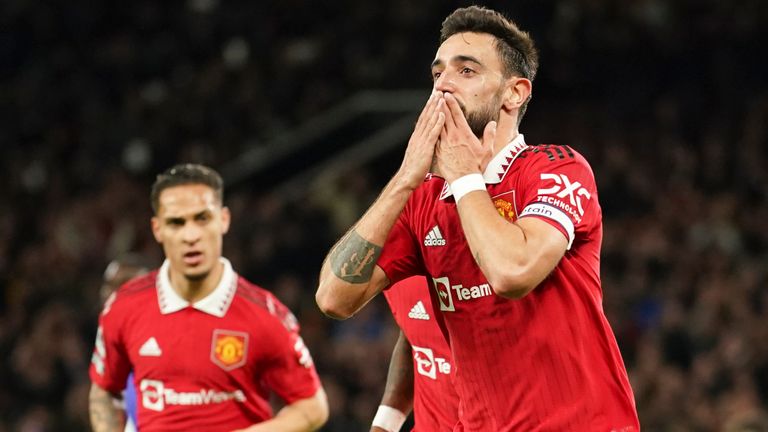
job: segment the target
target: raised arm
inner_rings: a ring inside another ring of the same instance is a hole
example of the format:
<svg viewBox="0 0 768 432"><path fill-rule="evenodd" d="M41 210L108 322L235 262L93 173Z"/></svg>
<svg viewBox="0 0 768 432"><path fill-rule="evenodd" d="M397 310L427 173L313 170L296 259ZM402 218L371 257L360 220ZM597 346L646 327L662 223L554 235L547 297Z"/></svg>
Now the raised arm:
<svg viewBox="0 0 768 432"><path fill-rule="evenodd" d="M353 315L386 286L389 282L384 272L376 265L386 239L411 194L423 181L432 163L436 141L443 126L445 115L442 111L444 101L441 93L433 92L420 115L408 144L401 166L373 204L363 216L330 251L322 266L316 301L321 310L328 316L339 319L345 319Z"/></svg>
<svg viewBox="0 0 768 432"><path fill-rule="evenodd" d="M123 432L125 427L125 414L121 404L121 399L103 389L96 384L92 384L90 389L89 398L89 415L93 432Z"/></svg>
<svg viewBox="0 0 768 432"><path fill-rule="evenodd" d="M542 282L562 258L569 242L555 227L535 218L522 218L512 223L501 217L493 204L482 180L458 201L457 207L465 236L477 264L497 294L509 298L520 298L526 295ZM437 151L438 166L448 182L452 184L458 179L471 174L480 174L487 163L496 132L496 125L491 123L487 126L482 141L474 136L456 99L451 94L445 94L446 105L444 110L447 114ZM502 135L507 136L506 130Z"/></svg>
<svg viewBox="0 0 768 432"><path fill-rule="evenodd" d="M401 426L400 420L411 411L413 406L414 388L413 361L411 346L401 331L393 350L389 366L385 390L381 401L379 410L373 422L371 432L395 432ZM398 427L389 427L391 421L400 423Z"/></svg>

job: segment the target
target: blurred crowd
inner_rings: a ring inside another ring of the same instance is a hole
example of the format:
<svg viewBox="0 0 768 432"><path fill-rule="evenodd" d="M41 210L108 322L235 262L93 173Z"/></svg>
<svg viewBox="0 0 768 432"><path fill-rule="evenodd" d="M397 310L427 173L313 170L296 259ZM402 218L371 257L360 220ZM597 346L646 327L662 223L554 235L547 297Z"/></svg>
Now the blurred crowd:
<svg viewBox="0 0 768 432"><path fill-rule="evenodd" d="M440 20L463 2L309 2L294 0L251 2L204 0L109 3L11 0L0 2L0 277L0 432L87 431L88 367L100 304L98 293L106 263L128 250L161 261L162 254L149 232L149 187L156 173L179 161L201 162L219 168L361 89L429 88L428 66L435 51ZM532 102L521 128L528 142L569 144L587 156L597 177L605 225L602 270L605 309L623 351L644 431L768 431L768 169L768 69L763 60L768 31L768 3L758 0L632 0L525 0L484 3L505 12L533 34L542 54ZM378 404L396 331L385 304L379 298L352 320L336 323L319 314L313 299L317 273L326 250L367 207L397 163L398 154L343 171L331 180L307 185L305 194L289 199L274 193L269 182L232 184L224 199L234 215L232 229L225 239L225 253L242 275L271 290L296 313L329 395L332 412L326 431L366 430Z"/></svg>

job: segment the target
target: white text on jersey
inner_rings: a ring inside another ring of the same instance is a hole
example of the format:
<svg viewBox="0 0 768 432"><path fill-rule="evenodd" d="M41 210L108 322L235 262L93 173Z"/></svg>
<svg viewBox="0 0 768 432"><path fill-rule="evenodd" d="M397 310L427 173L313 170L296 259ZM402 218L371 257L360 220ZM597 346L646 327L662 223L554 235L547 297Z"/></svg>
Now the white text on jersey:
<svg viewBox="0 0 768 432"><path fill-rule="evenodd" d="M144 379L140 383L140 389L142 397L142 405L147 409L155 411L163 411L166 405L172 405L191 406L223 403L232 400L239 402L245 402L246 398L244 392L238 389L232 392L218 391L211 389L203 389L193 392L179 392L173 389L165 387L163 381Z"/></svg>
<svg viewBox="0 0 768 432"><path fill-rule="evenodd" d="M485 283L469 287L465 287L461 284L455 285L451 285L448 277L432 278L438 296L440 311L455 311L454 297L459 301L465 301L493 295L494 293L489 284Z"/></svg>
<svg viewBox="0 0 768 432"><path fill-rule="evenodd" d="M584 210L582 200L582 196L587 200L591 199L591 195L578 181L572 182L565 174L541 173L539 178L543 181L550 181L555 182L553 186L546 188L541 188L537 190L538 197L538 201L544 202L564 210L572 215L578 224L584 214ZM569 202L562 201L564 197L568 197Z"/></svg>
<svg viewBox="0 0 768 432"><path fill-rule="evenodd" d="M419 374L430 378L436 381L438 372L445 375L449 375L451 370L451 364L444 358L434 356L433 350L429 348L420 347L412 345L413 356L416 363L416 369Z"/></svg>

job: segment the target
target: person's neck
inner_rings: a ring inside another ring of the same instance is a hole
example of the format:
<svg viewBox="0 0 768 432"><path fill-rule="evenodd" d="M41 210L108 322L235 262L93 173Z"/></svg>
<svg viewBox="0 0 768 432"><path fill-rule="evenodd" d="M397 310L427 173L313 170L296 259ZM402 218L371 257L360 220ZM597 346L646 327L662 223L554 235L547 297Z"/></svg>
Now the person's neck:
<svg viewBox="0 0 768 432"><path fill-rule="evenodd" d="M496 136L494 143L493 156L495 156L519 135L517 124L517 118L512 116L501 114L497 123Z"/></svg>
<svg viewBox="0 0 768 432"><path fill-rule="evenodd" d="M189 303L194 303L204 298L216 289L223 275L224 264L218 260L209 274L199 280L191 280L187 278L180 272L176 272L171 268L169 271L169 277L171 286L178 295Z"/></svg>

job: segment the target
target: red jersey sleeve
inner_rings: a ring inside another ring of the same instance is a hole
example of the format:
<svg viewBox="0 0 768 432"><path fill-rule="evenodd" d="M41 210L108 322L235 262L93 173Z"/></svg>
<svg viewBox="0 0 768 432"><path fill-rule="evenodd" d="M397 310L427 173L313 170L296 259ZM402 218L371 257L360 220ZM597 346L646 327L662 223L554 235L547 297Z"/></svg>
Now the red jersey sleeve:
<svg viewBox="0 0 768 432"><path fill-rule="evenodd" d="M536 217L550 224L561 232L568 239L568 250L576 239L600 224L601 214L597 198L597 191L593 172L585 159L568 146L544 145L535 147L523 160L528 161L520 182L521 208L520 217Z"/></svg>
<svg viewBox="0 0 768 432"><path fill-rule="evenodd" d="M112 309L117 296L114 292L106 302L102 312L99 317L99 324L90 365L89 374L92 382L110 393L118 394L125 388L127 377L131 370L131 365L122 338L122 325L124 321L117 316L119 312Z"/></svg>
<svg viewBox="0 0 768 432"><path fill-rule="evenodd" d="M390 232L388 236L378 261L378 266L384 270L391 284L413 275L422 273L419 246L413 233L409 227L408 221L411 216L414 198L413 193Z"/></svg>
<svg viewBox="0 0 768 432"><path fill-rule="evenodd" d="M315 368L313 360L307 347L298 332L299 328L295 316L283 306L284 310L278 316L283 323L274 332L272 340L274 345L273 356L267 369L264 374L264 381L266 385L288 404L313 396L320 387L320 381Z"/></svg>

